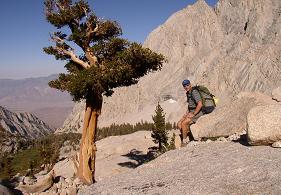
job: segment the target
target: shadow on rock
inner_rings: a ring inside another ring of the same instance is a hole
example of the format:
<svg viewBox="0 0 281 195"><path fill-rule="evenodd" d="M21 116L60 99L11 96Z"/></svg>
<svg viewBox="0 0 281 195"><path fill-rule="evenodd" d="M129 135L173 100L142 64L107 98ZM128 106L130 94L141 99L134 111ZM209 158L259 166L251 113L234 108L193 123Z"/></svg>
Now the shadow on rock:
<svg viewBox="0 0 281 195"><path fill-rule="evenodd" d="M240 145L248 146L252 146L248 143L247 136L245 133L243 136L242 134L238 140L233 140L233 142L238 143L242 144Z"/></svg>
<svg viewBox="0 0 281 195"><path fill-rule="evenodd" d="M142 151L140 151L135 149L131 150L128 154L121 155L127 157L131 160L134 160L135 162L130 161L126 162L119 163L117 164L123 167L134 168L135 168L139 166L156 158L157 154L157 150L154 148L150 148L149 152L147 154L143 154Z"/></svg>
<svg viewBox="0 0 281 195"><path fill-rule="evenodd" d="M9 194L14 195L22 195L23 193L19 190L15 189L15 185L17 184L10 182L12 181L6 180L1 180L0 183L0 194L9 195Z"/></svg>

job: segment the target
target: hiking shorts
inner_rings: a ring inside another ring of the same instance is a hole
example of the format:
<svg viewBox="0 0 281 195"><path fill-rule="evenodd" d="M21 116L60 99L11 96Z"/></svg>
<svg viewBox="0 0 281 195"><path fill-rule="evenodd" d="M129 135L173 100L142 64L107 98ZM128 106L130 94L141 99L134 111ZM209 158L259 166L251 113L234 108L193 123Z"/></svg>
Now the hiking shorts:
<svg viewBox="0 0 281 195"><path fill-rule="evenodd" d="M200 112L195 115L192 119L192 123L191 124L197 123L196 122L199 118L200 117L204 115L204 112L203 114L202 109Z"/></svg>

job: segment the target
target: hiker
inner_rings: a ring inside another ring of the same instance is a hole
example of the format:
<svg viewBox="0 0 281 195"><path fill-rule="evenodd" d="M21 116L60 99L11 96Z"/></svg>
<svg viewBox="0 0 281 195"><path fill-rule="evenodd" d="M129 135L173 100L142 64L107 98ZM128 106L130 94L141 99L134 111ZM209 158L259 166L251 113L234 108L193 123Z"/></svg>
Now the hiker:
<svg viewBox="0 0 281 195"><path fill-rule="evenodd" d="M181 132L181 137L182 145L186 145L189 140L190 139L193 139L192 135L190 131L190 125L195 123L198 119L200 117L205 114L207 114L213 111L215 107L215 102L214 104L213 96L206 87L201 86L197 86L193 87L190 82L189 80L183 80L182 84L186 92L188 105L188 110L182 117L177 124L177 125ZM203 105L207 103L208 105L209 106ZM204 95L204 99L202 98ZM209 101L207 102L207 100L211 100ZM187 139L188 135L189 139Z"/></svg>

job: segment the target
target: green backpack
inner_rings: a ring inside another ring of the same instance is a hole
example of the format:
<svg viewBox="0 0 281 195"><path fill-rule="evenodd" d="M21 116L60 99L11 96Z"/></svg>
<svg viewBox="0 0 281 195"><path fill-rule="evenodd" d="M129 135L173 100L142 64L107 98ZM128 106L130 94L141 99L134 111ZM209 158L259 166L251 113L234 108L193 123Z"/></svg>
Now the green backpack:
<svg viewBox="0 0 281 195"><path fill-rule="evenodd" d="M201 97L203 106L202 108L202 112L205 114L211 113L215 108L216 106L214 98L215 96L211 93L210 92L207 87L199 85L195 85L197 86L193 86L192 89L191 93L192 93L193 90L197 90L199 93ZM192 95L190 96L192 97L194 102L195 102L195 100Z"/></svg>

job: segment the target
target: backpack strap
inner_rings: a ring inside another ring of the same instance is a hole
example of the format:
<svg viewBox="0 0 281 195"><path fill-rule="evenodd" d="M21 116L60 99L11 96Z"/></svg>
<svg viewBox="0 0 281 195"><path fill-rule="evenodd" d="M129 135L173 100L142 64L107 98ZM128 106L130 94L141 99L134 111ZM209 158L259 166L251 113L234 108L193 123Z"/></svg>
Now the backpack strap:
<svg viewBox="0 0 281 195"><path fill-rule="evenodd" d="M193 88L192 86L192 90L190 92L191 94L191 98L192 100L195 104L197 107L197 103L193 95L193 91L196 90L197 90L200 95L200 96L202 100L202 97L198 89L197 88ZM193 109L194 109L194 108L193 107Z"/></svg>

